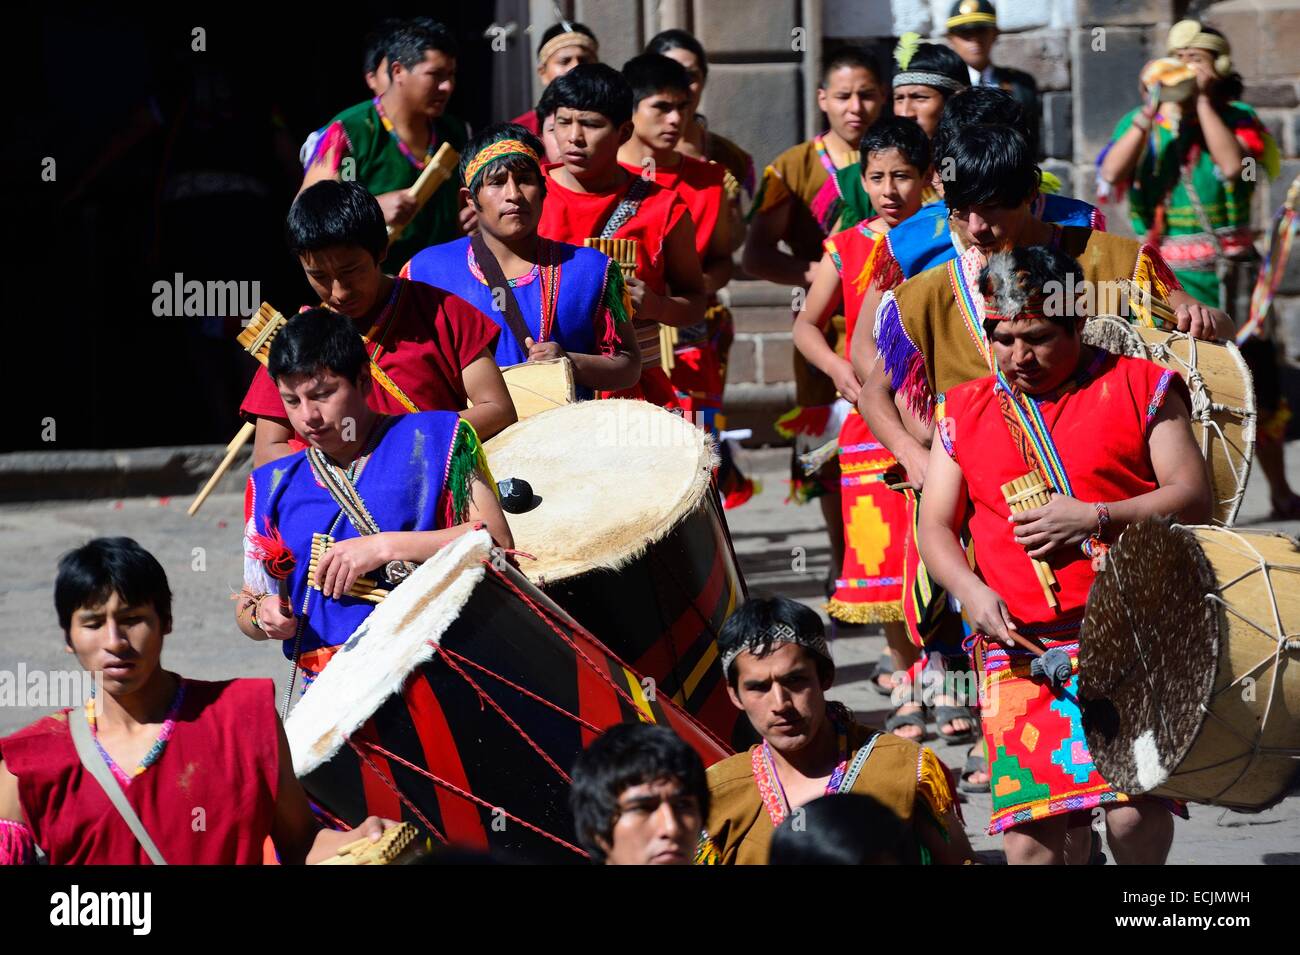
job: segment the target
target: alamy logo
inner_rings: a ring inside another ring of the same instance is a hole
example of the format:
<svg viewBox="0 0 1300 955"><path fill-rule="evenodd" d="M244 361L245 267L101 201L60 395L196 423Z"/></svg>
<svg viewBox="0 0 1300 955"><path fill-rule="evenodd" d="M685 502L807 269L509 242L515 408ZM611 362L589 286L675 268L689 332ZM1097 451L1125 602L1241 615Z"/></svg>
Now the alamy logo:
<svg viewBox="0 0 1300 955"><path fill-rule="evenodd" d="M28 670L25 663L20 662L16 671L0 670L0 707L70 708L79 706L93 694L97 702L102 699L103 671L69 670L48 671L37 669Z"/></svg>
<svg viewBox="0 0 1300 955"><path fill-rule="evenodd" d="M151 930L151 893L147 891L97 892L81 892L78 885L73 884L69 892L56 892L51 897L50 923L54 926L131 926L134 935L149 935Z"/></svg>
<svg viewBox="0 0 1300 955"><path fill-rule="evenodd" d="M185 280L183 274L177 272L172 280L159 280L153 283L152 289L154 296L152 310L155 317L204 317L211 318L234 317L245 318L255 313L261 301L260 281L211 281Z"/></svg>

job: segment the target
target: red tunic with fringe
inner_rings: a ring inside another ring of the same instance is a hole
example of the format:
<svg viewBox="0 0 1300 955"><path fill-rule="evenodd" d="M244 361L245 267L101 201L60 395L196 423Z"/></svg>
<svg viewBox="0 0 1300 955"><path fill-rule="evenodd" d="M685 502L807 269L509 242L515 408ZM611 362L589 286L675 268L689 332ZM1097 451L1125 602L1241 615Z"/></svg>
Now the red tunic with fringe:
<svg viewBox="0 0 1300 955"><path fill-rule="evenodd" d="M462 370L493 344L500 330L490 318L461 298L427 283L397 278L389 301L375 314L355 321L359 332L367 339L366 351L418 411L461 411L468 406ZM280 393L264 367L260 365L239 410L248 419L264 417L288 424ZM374 379L366 400L372 409L383 414L406 414L412 410L380 381ZM296 435L289 441L292 451L307 447L306 442Z"/></svg>
<svg viewBox="0 0 1300 955"><path fill-rule="evenodd" d="M263 862L263 846L272 828L279 781L279 746L273 682L268 679L241 679L219 682L188 680L174 730L158 759L124 787L127 799L169 865L254 865ZM35 843L47 853L50 864L146 865L150 860L98 782L81 766L69 729L69 718L85 719L81 711L65 711L45 718L0 741L0 759L18 781L20 803Z"/></svg>
<svg viewBox="0 0 1300 955"><path fill-rule="evenodd" d="M850 623L903 622L904 567L908 521L906 494L889 490L886 475L903 473L895 457L876 439L856 407L847 415L839 434L839 461L842 517L845 543L843 565L827 610L833 618ZM851 342L857 316L867 289L873 253L881 244L881 236L868 227L873 218L827 238L824 244L840 276L847 323L847 342Z"/></svg>
<svg viewBox="0 0 1300 955"><path fill-rule="evenodd" d="M937 401L936 432L948 454L960 465L973 511L970 521L977 573L1004 600L1021 633L1036 637L1046 647L1059 647L1071 657L1075 673L1060 691L1029 675L1030 653L985 643L980 650L982 723L989 750L993 808L989 834L1028 822L1130 798L1113 790L1100 775L1088 752L1077 697L1079 626L1095 572L1091 560L1077 550L1052 557L1059 608L1049 606L1024 547L1016 543L1001 486L1030 470L1006 423L991 375L956 386ZM1149 447L1150 426L1171 390L1190 408L1188 388L1178 374L1143 359L1121 357L1099 350L1088 368L1059 392L1036 402L1079 501L1125 501L1158 487Z"/></svg>
<svg viewBox="0 0 1300 955"><path fill-rule="evenodd" d="M552 173L561 163L548 163L543 166L547 179L547 191L538 232L548 238L581 246L587 238L597 237L635 180L631 178L618 189L597 193L579 193L558 183ZM652 184L633 214L613 234L613 238L635 239L637 243L637 265L635 273L655 294L666 295L667 291L663 251L666 237L690 210L673 189ZM631 388L616 392L602 392L602 397L642 399L667 408L678 408L675 390L659 365L643 365L641 380Z"/></svg>

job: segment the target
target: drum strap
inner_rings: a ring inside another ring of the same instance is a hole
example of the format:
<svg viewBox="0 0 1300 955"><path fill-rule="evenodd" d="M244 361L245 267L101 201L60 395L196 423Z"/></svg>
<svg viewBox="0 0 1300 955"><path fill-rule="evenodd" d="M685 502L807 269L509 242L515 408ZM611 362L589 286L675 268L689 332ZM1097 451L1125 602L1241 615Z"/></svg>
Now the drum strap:
<svg viewBox="0 0 1300 955"><path fill-rule="evenodd" d="M599 238L606 239L613 238L615 234L624 223L635 215L642 201L649 192L650 181L639 176L634 179L627 192L614 209L604 224L599 234Z"/></svg>
<svg viewBox="0 0 1300 955"><path fill-rule="evenodd" d="M527 356L529 350L524 341L532 337L524 319L521 309L510 285L498 261L479 234L471 236L471 246L480 269L493 290L501 289L503 293L502 314L509 329L514 336L523 354Z"/></svg>

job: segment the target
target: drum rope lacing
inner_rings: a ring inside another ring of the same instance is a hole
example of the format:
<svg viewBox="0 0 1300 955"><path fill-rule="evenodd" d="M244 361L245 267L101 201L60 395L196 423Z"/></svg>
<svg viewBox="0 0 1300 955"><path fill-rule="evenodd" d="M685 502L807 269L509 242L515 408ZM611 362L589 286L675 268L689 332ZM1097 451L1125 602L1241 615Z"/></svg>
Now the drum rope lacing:
<svg viewBox="0 0 1300 955"><path fill-rule="evenodd" d="M509 812L502 807L496 806L389 751L376 743L365 742L361 745L427 778L432 782L463 798L502 816L585 858L588 854L576 846ZM435 828L432 824L404 794L374 764L361 750L356 742L349 740L349 744L376 774L441 842L449 844L447 837Z"/></svg>
<svg viewBox="0 0 1300 955"><path fill-rule="evenodd" d="M1223 584L1214 592L1207 594L1204 599L1215 602L1224 610L1255 629L1274 642L1275 650L1212 695L1222 694L1272 662L1272 676L1257 738L1253 742L1204 703L1200 703L1200 709L1213 717L1241 741L1251 747L1252 756L1281 756L1300 757L1300 748L1264 747L1262 743L1264 732L1268 725L1277 691L1283 651L1300 650L1300 636L1286 635L1270 571L1276 570L1300 575L1300 564L1271 564L1245 536L1224 528L1218 528L1218 532L1228 537L1241 548L1227 547L1230 551L1253 562L1257 565ZM1267 628L1228 603L1222 595L1227 589L1258 573L1264 576L1272 619L1272 630ZM1245 774L1243 770L1234 784ZM1220 796L1230 785L1219 792Z"/></svg>
<svg viewBox="0 0 1300 955"><path fill-rule="evenodd" d="M1188 356L1186 361L1180 358L1167 343L1143 343L1152 361L1174 363L1187 370L1187 379L1192 402L1191 416L1202 425L1201 448L1202 456L1209 460L1209 448L1212 432L1224 448L1231 447L1221 425L1212 416L1219 412L1242 417L1243 439L1253 443L1256 412L1252 399L1249 408L1233 406L1213 401L1198 366L1197 339L1187 334ZM1216 503L1227 504L1241 499L1249 473L1249 459L1245 468L1230 467L1235 486L1232 495Z"/></svg>
<svg viewBox="0 0 1300 955"><path fill-rule="evenodd" d="M1091 320L1090 324L1104 325L1122 335L1128 347L1127 353L1157 362L1169 362L1187 370L1185 375L1192 401L1191 418L1202 426L1200 445L1202 456L1209 460L1212 434L1224 448L1232 448L1220 423L1212 417L1218 412L1242 417L1242 440L1248 446L1239 457L1244 463L1244 467L1235 466L1230 454L1225 454L1235 484L1232 495L1215 502L1221 505L1230 505L1242 499L1249 474L1250 450L1254 443L1257 412L1253 398L1253 385L1245 408L1212 401L1199 366L1196 339L1186 333L1172 332L1169 341L1188 341L1188 360L1184 360L1165 342L1148 343L1129 323L1114 318L1099 317ZM1238 351L1230 350L1239 370L1248 378L1249 374ZM1229 520L1236 514L1234 508Z"/></svg>

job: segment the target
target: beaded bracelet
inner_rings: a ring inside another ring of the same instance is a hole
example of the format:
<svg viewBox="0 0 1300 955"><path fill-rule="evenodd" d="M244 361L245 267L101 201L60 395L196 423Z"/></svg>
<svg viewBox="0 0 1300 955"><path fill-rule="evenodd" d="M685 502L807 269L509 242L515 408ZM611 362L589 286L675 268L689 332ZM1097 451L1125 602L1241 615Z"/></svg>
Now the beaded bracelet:
<svg viewBox="0 0 1300 955"><path fill-rule="evenodd" d="M1098 526L1096 536L1097 539L1104 540L1111 520L1109 509L1107 504L1100 502L1093 503L1097 513Z"/></svg>

